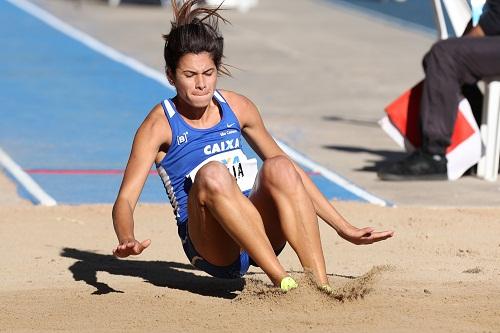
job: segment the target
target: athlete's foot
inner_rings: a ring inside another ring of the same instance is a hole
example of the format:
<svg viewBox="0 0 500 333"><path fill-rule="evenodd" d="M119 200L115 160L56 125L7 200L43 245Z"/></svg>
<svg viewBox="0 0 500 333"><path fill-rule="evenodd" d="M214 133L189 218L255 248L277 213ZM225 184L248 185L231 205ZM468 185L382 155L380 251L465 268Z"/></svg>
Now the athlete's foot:
<svg viewBox="0 0 500 333"><path fill-rule="evenodd" d="M291 277L289 276L287 276L283 278L280 283L280 287L282 291L287 292L298 287L298 285L296 281Z"/></svg>
<svg viewBox="0 0 500 333"><path fill-rule="evenodd" d="M326 294L331 295L333 294L333 290L330 285L326 284L324 285L318 285L318 289L322 292Z"/></svg>

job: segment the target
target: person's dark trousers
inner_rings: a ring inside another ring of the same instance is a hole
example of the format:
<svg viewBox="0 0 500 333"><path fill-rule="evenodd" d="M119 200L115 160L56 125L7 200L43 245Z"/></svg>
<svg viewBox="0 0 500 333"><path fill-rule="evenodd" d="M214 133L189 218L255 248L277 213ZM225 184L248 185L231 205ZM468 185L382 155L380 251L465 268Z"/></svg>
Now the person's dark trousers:
<svg viewBox="0 0 500 333"><path fill-rule="evenodd" d="M423 141L422 150L430 154L444 155L446 150L449 145L457 114L458 104L460 100L461 88L464 84L473 84L484 77L500 75L500 36L488 36L486 37L470 37L452 38L435 43L431 49L424 58L423 62L425 77L421 104L420 117Z"/></svg>

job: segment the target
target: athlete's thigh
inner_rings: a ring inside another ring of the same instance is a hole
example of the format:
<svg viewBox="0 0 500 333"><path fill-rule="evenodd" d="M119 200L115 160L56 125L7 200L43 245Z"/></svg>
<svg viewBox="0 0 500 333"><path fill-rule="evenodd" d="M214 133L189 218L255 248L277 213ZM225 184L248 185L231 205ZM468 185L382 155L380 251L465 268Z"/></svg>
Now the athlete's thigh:
<svg viewBox="0 0 500 333"><path fill-rule="evenodd" d="M259 212L263 221L266 234L272 245L275 250L282 249L286 242L286 239L283 233L275 200L262 182L259 174L257 177L257 181L249 197L250 200Z"/></svg>
<svg viewBox="0 0 500 333"><path fill-rule="evenodd" d="M222 227L219 223L206 207L201 204L199 198L200 191L199 184L195 181L189 193L188 202L188 234L197 252L207 261L212 264L219 266L224 266L232 264L239 256L241 248Z"/></svg>

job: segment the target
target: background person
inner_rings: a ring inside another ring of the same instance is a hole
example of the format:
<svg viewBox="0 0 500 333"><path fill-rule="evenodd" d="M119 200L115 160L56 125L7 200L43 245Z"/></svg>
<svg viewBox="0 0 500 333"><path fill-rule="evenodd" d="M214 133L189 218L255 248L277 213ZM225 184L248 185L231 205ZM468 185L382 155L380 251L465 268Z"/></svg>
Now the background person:
<svg viewBox="0 0 500 333"><path fill-rule="evenodd" d="M402 160L382 166L378 171L378 177L383 180L447 180L447 160L445 154L450 142L455 123L462 86L466 84L474 84L483 78L500 75L500 0L488 0L478 24L461 37L448 39L436 42L425 56L423 62L425 77L421 101L420 116L420 126L422 133L422 146Z"/></svg>

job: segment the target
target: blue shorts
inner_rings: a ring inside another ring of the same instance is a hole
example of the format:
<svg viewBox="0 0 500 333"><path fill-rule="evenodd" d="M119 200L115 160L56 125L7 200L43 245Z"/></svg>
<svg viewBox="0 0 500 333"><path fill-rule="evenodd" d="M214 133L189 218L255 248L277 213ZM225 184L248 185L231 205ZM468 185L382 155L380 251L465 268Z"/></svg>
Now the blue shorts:
<svg viewBox="0 0 500 333"><path fill-rule="evenodd" d="M203 258L196 250L189 237L188 230L188 222L186 222L178 225L178 234L181 239L183 248L185 253L192 265L214 277L228 279L234 279L243 277L247 272L250 265L258 266L250 257L246 251L242 251L238 259L237 259L231 264L227 266L217 266L210 263ZM278 256L282 251L286 244L275 252Z"/></svg>

